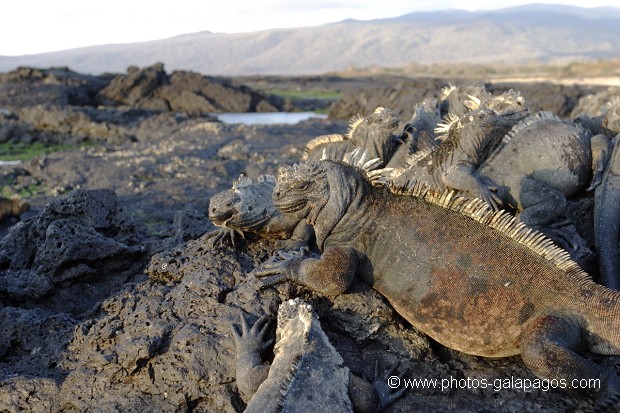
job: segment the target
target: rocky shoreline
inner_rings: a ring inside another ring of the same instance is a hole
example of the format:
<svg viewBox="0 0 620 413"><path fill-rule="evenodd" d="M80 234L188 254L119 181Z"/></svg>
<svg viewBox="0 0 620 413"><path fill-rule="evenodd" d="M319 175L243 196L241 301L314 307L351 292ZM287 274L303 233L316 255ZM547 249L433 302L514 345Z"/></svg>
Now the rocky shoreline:
<svg viewBox="0 0 620 413"><path fill-rule="evenodd" d="M592 407L592 400L580 394L523 387L524 381L536 379L517 358L494 360L464 355L448 350L411 329L378 294L359 282L350 293L331 300L290 285L258 292L258 281L248 274L276 248L270 241L247 240L236 246L211 247L203 235L215 228L206 216L209 197L225 189L242 173L254 179L264 173L275 174L279 166L299 162L306 142L321 134L344 133L351 114L372 112L379 104L393 108L407 121L414 103L434 94L449 82L442 80L349 80L306 78L305 88L337 87L342 96L331 105L328 120L309 120L296 125L226 125L207 115L218 111L277 111L294 109L291 103L248 86L183 72L167 74L159 64L145 69L131 68L123 75L84 76L65 69L21 69L0 76L0 144L69 144L74 146L39 155L18 165L0 166L0 183L5 197L20 194L30 203L30 210L0 224L0 262L0 411L29 411L170 411L239 412L244 408L235 380L235 353L230 327L244 313L252 322L264 314L275 314L278 304L292 296L300 296L316 309L326 334L353 373L370 376L377 360L383 366L399 363L410 379L517 379L522 385L500 390L476 386L410 390L386 411L451 411L468 412L579 411ZM571 119L581 114L597 115L601 102L617 91L593 87L545 85L492 85L497 92L512 87L521 90L532 110L545 109ZM597 362L620 369L620 357L591 356Z"/></svg>

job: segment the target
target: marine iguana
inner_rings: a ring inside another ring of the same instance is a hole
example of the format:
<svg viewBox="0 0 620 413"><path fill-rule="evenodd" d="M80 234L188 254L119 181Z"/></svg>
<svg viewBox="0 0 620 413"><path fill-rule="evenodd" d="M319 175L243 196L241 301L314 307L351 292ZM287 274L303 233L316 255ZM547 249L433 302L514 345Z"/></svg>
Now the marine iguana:
<svg viewBox="0 0 620 413"><path fill-rule="evenodd" d="M469 177L472 171L482 164L501 143L504 136L520 121L528 116L529 112L520 94L511 90L500 95L491 97L478 107L464 116L449 118L450 122L439 126L435 132L446 135L438 138L443 142L425 156L421 157L415 153L411 155L407 166L393 171L390 175L396 183L403 185L412 180L422 181L435 188L444 189L448 187L467 190L473 196L481 198L498 210L501 200L489 187L476 181L476 185L462 189L463 175Z"/></svg>
<svg viewBox="0 0 620 413"><path fill-rule="evenodd" d="M241 332L231 326L236 349L236 372L238 389L247 403L245 413L291 412L376 412L382 410L403 394L405 388L393 392L387 385L387 378L393 370L388 370L385 377L380 377L376 372L372 384L350 372L340 355L329 341L311 307L298 298L281 304L278 310L276 338L273 363L267 366L261 362L261 354L271 347L275 339L268 339L269 318L265 316L258 319L251 327L241 315Z"/></svg>
<svg viewBox="0 0 620 413"><path fill-rule="evenodd" d="M379 158L385 166L392 157L398 145L395 134L400 122L398 115L393 110L378 106L371 115L365 117L358 115L351 119L346 135L334 134L319 136L308 142L301 160L317 160L322 158L324 149L330 147L339 148L337 152L343 154L359 148L367 154L370 159Z"/></svg>
<svg viewBox="0 0 620 413"><path fill-rule="evenodd" d="M451 84L441 89L440 104L441 114L444 118L449 114L459 117L464 115L470 111L478 108L482 100L488 100L491 96L484 84L478 83L468 85L456 86Z"/></svg>
<svg viewBox="0 0 620 413"><path fill-rule="evenodd" d="M395 138L399 145L386 167L396 169L401 168L405 168L410 164L414 164L420 159L428 155L437 148L439 143L436 139L435 134L435 130L437 126L442 120L438 101L434 98L427 98L414 106L412 118L405 124L401 133Z"/></svg>
<svg viewBox="0 0 620 413"><path fill-rule="evenodd" d="M235 235L245 238L245 234L250 234L259 238L277 240L277 247L281 249L298 249L311 244L313 237L313 231L303 218L283 214L273 205L272 194L276 178L270 175L261 175L256 182L242 175L233 184L231 189L217 194L212 197L209 204L209 219L220 228L207 234L206 238L211 240L211 245L218 245L228 241L235 247ZM323 149L323 159L341 160L346 163L357 166L367 172L369 179L378 182L383 180L386 169L372 173L382 162L378 159L368 159L367 155L358 148L342 155L339 148L327 147Z"/></svg>
<svg viewBox="0 0 620 413"><path fill-rule="evenodd" d="M279 240L280 247L293 249L305 246L311 242L312 230L302 218L283 214L274 207L272 199L272 192L275 185L275 177L268 175L260 176L256 183L242 174L233 184L231 189L218 193L210 199L208 215L211 221L220 228L208 234L207 237L213 245L221 244L228 240L235 247L235 235L245 238L245 234L249 234L266 239Z"/></svg>
<svg viewBox="0 0 620 413"><path fill-rule="evenodd" d="M599 261L599 268L603 284L611 288L620 289L620 182L620 134L615 139L614 148L606 169L603 174L602 183L595 189L594 232Z"/></svg>
<svg viewBox="0 0 620 413"><path fill-rule="evenodd" d="M487 357L504 357L518 355L537 377L561 380L570 388L572 379L600 379L601 387L596 396L603 398L620 393L620 380L612 369L607 369L577 354L581 348L605 355L620 355L620 292L599 285L572 260L567 252L557 247L541 233L528 228L504 211L493 211L483 200L458 197L454 191L435 192L420 184L410 188L378 188L371 185L359 170L347 165L330 161L317 161L281 169L273 195L275 206L285 214L305 214L312 225L322 254L320 258L302 258L292 255L254 271L265 287L291 280L331 297L344 293L356 276L384 296L399 314L414 326L448 348L469 354Z"/></svg>

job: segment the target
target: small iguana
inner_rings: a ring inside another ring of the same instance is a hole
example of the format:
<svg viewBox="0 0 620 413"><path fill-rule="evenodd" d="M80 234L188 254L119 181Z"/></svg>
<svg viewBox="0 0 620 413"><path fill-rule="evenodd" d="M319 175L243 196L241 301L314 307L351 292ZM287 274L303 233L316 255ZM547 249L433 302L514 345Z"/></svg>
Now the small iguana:
<svg viewBox="0 0 620 413"><path fill-rule="evenodd" d="M408 167L408 163L414 164L420 159L428 155L437 148L439 143L436 139L435 134L435 130L438 124L442 122L439 104L435 98L426 98L421 102L414 106L412 118L404 125L403 130L396 138L399 145L386 167L395 169ZM412 156L418 157L414 160Z"/></svg>
<svg viewBox="0 0 620 413"><path fill-rule="evenodd" d="M450 117L448 123L439 125L435 132L446 135L438 138L443 142L424 157L412 153L407 167L396 169L390 173L395 183L403 185L412 180L424 182L433 187L440 189L451 188L460 189L464 176L469 177L501 143L504 136L520 121L528 116L529 112L520 94L511 90L501 95L491 97L474 110L461 117ZM473 196L481 198L497 209L500 199L485 185L480 182L477 186L465 189Z"/></svg>
<svg viewBox="0 0 620 413"><path fill-rule="evenodd" d="M403 394L405 388L395 392L387 386L387 378L392 372L387 372L386 377L375 377L372 384L350 372L340 355L330 343L310 305L303 303L299 298L282 303L278 309L276 339L273 364L267 366L261 362L261 354L271 347L274 341L268 338L269 325L267 316L260 317L250 328L242 315L240 332L233 326L232 331L236 349L236 372L238 389L247 403L245 413L296 412L300 413L329 412L377 412L382 410Z"/></svg>
<svg viewBox="0 0 620 413"><path fill-rule="evenodd" d="M338 153L343 154L359 148L371 159L378 158L386 165L393 155L398 145L395 132L401 122L395 111L379 106L371 115L365 117L358 115L351 119L346 135L334 134L316 137L307 143L302 160L318 160L323 157L324 149L331 147L338 148Z"/></svg>
<svg viewBox="0 0 620 413"><path fill-rule="evenodd" d="M584 348L599 354L620 355L620 293L595 283L568 255L539 232L527 228L504 211L493 211L481 200L458 197L452 190L437 194L418 185L412 188L374 188L357 168L330 161L317 161L280 169L273 197L275 206L286 214L304 214L313 226L322 256L318 258L291 257L254 271L265 287L291 280L331 297L344 293L356 276L384 296L399 314L414 327L449 348L469 354L487 357L504 357L520 355L525 364L539 377L566 381L569 387L573 379L600 379L601 387L596 396L603 398L620 393L620 379L612 369L605 368L576 353Z"/></svg>
<svg viewBox="0 0 620 413"><path fill-rule="evenodd" d="M491 96L484 84L478 83L474 83L476 84L457 86L450 84L441 90L440 105L441 115L445 117L450 114L459 117L464 115L470 111L478 108L483 100L488 100Z"/></svg>
<svg viewBox="0 0 620 413"><path fill-rule="evenodd" d="M233 184L231 189L218 193L210 199L208 216L212 223L220 228L208 234L206 238L211 238L212 245L219 244L229 240L234 247L235 243L235 235L245 238L245 234L249 234L265 239L280 240L281 247L294 249L306 246L311 242L312 230L302 218L283 214L274 207L272 199L272 192L275 185L275 177L268 175L261 175L256 183L242 174Z"/></svg>

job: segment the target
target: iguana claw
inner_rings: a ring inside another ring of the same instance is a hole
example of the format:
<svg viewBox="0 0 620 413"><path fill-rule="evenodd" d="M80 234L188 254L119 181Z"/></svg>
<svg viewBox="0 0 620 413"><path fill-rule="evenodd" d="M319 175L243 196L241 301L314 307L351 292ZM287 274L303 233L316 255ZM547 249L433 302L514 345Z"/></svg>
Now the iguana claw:
<svg viewBox="0 0 620 413"><path fill-rule="evenodd" d="M212 246L222 245L228 240L234 248L235 246L235 238L237 234L243 238L245 238L244 234L240 231L232 228L226 227L221 227L211 232L206 235L206 239L209 239Z"/></svg>
<svg viewBox="0 0 620 413"><path fill-rule="evenodd" d="M258 269L253 272L256 277L261 279L261 288L266 288L288 281L294 281L298 272L299 266L302 261L310 255L308 247L293 251L279 251L266 262Z"/></svg>

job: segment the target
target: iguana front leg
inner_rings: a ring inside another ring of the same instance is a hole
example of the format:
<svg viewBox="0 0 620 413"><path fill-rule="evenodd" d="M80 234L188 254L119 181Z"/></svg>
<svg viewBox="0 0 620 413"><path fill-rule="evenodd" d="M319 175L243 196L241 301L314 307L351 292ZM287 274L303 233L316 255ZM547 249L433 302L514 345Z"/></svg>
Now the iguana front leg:
<svg viewBox="0 0 620 413"><path fill-rule="evenodd" d="M267 335L270 329L269 317L265 315L260 318L250 327L249 327L245 318L241 314L241 334L233 325L231 329L236 349L236 375L238 388L243 397L244 401L248 402L257 390L260 385L267 379L270 366L262 364L261 356L274 342L274 338L269 339Z"/></svg>
<svg viewBox="0 0 620 413"><path fill-rule="evenodd" d="M359 253L351 247L339 246L326 249L318 259L284 252L280 252L281 260L265 264L259 269L253 272L257 277L262 278L262 287L264 288L288 281L292 281L307 287L321 294L331 297L337 296L345 292L351 284L360 260Z"/></svg>
<svg viewBox="0 0 620 413"><path fill-rule="evenodd" d="M502 198L498 195L496 186L492 184L486 184L473 174L474 166L469 164L458 164L452 166L442 173L441 178L443 183L446 187L462 191L473 197L482 199L495 211L499 210L503 203Z"/></svg>

